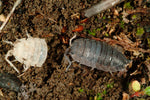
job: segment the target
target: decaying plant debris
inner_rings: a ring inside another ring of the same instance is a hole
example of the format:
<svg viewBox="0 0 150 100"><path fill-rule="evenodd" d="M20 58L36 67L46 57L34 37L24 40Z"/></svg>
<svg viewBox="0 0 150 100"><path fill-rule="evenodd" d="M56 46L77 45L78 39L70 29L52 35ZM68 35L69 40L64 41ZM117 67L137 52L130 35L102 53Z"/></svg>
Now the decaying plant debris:
<svg viewBox="0 0 150 100"><path fill-rule="evenodd" d="M21 92L16 92L8 90L1 89L2 92L0 98L4 100L9 99L17 100L18 99L32 99L36 100L40 99L49 100L49 99L54 100L58 99L63 100L63 99L70 100L97 100L101 99L106 100L121 100L122 98L127 99L134 99L138 98L145 99L149 99L149 91L148 93L150 82L149 74L150 70L149 64L150 54L150 35L149 31L150 23L150 12L149 14L150 2L147 0L125 0L119 4L103 11L103 12L94 15L89 18L85 18L82 13L87 9L88 9L102 1L96 0L28 0L23 0L15 9L4 28L2 28L0 35L1 41L2 41L6 40L14 42L18 39L20 39L26 36L25 30L28 30L32 37L45 38L46 42L48 46L48 53L47 58L43 66L39 68L35 67L31 67L22 75L18 77L21 81L23 85L22 88L26 88ZM117 71L113 76L109 73L101 71L95 69L91 70L85 66L80 67L79 63L73 63L72 68L67 72L65 72L68 63L65 63L63 55L65 51L69 46L69 39L76 34L81 37L93 39L103 41L119 49L127 58L132 60L132 66L128 68L126 76L119 78L117 76ZM5 72L13 74L17 76L19 75L4 59L6 53L12 48L7 43L1 42L0 48L1 53L0 54L0 72ZM4 16L8 15L12 9L15 2L15 0L1 0L3 4L1 12ZM140 91L134 93L129 90L128 86L133 80L137 80L142 85ZM17 68L19 70L23 70L22 64L16 62L12 62ZM14 59L13 57L9 57L10 61ZM4 22L0 22L1 26Z"/></svg>

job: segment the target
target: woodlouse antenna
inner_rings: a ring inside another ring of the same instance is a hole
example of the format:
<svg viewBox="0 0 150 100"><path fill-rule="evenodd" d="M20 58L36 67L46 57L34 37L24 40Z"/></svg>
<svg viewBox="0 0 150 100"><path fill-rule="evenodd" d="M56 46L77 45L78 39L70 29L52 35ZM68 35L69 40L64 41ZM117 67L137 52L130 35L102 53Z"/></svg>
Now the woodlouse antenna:
<svg viewBox="0 0 150 100"><path fill-rule="evenodd" d="M14 44L10 41L3 40L5 41L2 41L6 43L14 46Z"/></svg>
<svg viewBox="0 0 150 100"><path fill-rule="evenodd" d="M71 47L72 43L72 40L76 38L76 33L70 40L69 44Z"/></svg>

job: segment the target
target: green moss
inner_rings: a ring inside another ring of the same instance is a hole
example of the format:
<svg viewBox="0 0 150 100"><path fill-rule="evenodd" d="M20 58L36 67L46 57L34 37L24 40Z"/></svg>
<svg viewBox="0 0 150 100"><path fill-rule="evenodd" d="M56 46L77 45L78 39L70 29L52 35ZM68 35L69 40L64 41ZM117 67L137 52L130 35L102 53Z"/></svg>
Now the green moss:
<svg viewBox="0 0 150 100"><path fill-rule="evenodd" d="M106 95L107 93L106 89L105 91L104 89L103 94Z"/></svg>
<svg viewBox="0 0 150 100"><path fill-rule="evenodd" d="M90 95L89 100L93 100L93 96L92 98Z"/></svg>
<svg viewBox="0 0 150 100"><path fill-rule="evenodd" d="M137 36L141 36L144 32L144 28L142 27L138 27L137 30L136 36L137 34Z"/></svg>
<svg viewBox="0 0 150 100"><path fill-rule="evenodd" d="M138 16L134 15L133 14L132 19L136 19L137 17Z"/></svg>
<svg viewBox="0 0 150 100"><path fill-rule="evenodd" d="M103 16L103 19L106 19L106 16Z"/></svg>
<svg viewBox="0 0 150 100"><path fill-rule="evenodd" d="M131 2L127 2L124 4L124 8L127 9L133 9L133 8L130 3Z"/></svg>
<svg viewBox="0 0 150 100"><path fill-rule="evenodd" d="M101 31L101 28L97 28L96 31Z"/></svg>
<svg viewBox="0 0 150 100"><path fill-rule="evenodd" d="M92 31L88 30L86 30L89 34L95 36L96 34L96 32L101 31L101 28L96 28L98 29L93 29Z"/></svg>
<svg viewBox="0 0 150 100"><path fill-rule="evenodd" d="M102 95L101 93L97 93L96 98L96 100L103 100Z"/></svg>
<svg viewBox="0 0 150 100"><path fill-rule="evenodd" d="M87 30L89 34L95 36L97 34L95 32L91 32L90 30Z"/></svg>
<svg viewBox="0 0 150 100"><path fill-rule="evenodd" d="M124 29L124 22L122 20L120 23L120 27Z"/></svg>
<svg viewBox="0 0 150 100"><path fill-rule="evenodd" d="M111 84L107 84L107 88L113 88L114 83L109 83Z"/></svg>
<svg viewBox="0 0 150 100"><path fill-rule="evenodd" d="M95 21L98 21L97 17L96 19L95 17Z"/></svg>
<svg viewBox="0 0 150 100"><path fill-rule="evenodd" d="M84 89L80 88L78 91L81 93L84 92Z"/></svg>
<svg viewBox="0 0 150 100"><path fill-rule="evenodd" d="M110 35L107 33L105 33L105 36L108 37Z"/></svg>

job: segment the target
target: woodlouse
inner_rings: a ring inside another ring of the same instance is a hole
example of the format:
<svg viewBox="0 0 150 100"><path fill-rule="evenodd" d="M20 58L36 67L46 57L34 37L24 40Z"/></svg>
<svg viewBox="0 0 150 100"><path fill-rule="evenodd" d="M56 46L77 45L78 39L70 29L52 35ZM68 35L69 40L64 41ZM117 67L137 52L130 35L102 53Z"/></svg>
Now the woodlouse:
<svg viewBox="0 0 150 100"><path fill-rule="evenodd" d="M5 41L5 42L10 44L14 46L14 48L13 49L8 51L5 57L5 59L10 65L12 67L19 73L20 73L19 71L12 63L8 58L10 56L14 56L17 61L19 61L19 62L24 64L24 71L25 71L31 66L42 67L42 66L45 61L47 57L48 48L45 39L35 38L32 37L27 33L28 38L26 39L27 38L18 39L13 43L9 41Z"/></svg>
<svg viewBox="0 0 150 100"><path fill-rule="evenodd" d="M70 46L65 52L64 57L68 60L69 64L66 70L66 72L74 61L79 62L79 63L87 66L92 67L92 69L96 68L96 69L112 73L113 72L121 71L126 72L126 67L130 62L132 60L129 60L120 52L115 48L111 46L104 42L89 39L81 38L73 40L75 37L71 38L70 41ZM72 57L73 61L70 61L69 57L66 55L70 55ZM74 42L72 43L71 43L72 41Z"/></svg>
<svg viewBox="0 0 150 100"><path fill-rule="evenodd" d="M21 82L15 75L8 73L0 73L0 87L3 88L7 89L18 92L20 91Z"/></svg>

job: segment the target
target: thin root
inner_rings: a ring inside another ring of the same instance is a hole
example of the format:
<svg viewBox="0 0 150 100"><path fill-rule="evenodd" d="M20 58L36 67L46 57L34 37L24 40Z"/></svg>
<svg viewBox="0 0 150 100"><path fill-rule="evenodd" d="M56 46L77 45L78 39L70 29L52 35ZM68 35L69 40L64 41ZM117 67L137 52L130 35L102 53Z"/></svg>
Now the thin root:
<svg viewBox="0 0 150 100"><path fill-rule="evenodd" d="M13 13L16 7L20 4L22 0L17 0L14 5L12 9L8 15L6 19L3 24L2 24L0 28L0 33L4 27Z"/></svg>

